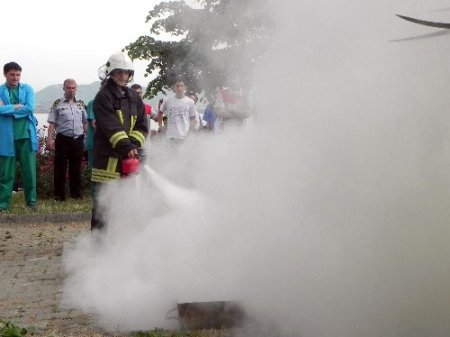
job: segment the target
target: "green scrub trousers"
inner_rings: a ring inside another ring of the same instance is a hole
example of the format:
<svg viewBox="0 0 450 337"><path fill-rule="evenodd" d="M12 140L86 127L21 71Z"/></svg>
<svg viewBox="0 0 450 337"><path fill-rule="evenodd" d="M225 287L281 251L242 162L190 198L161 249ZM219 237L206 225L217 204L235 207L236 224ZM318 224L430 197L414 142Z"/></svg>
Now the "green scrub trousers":
<svg viewBox="0 0 450 337"><path fill-rule="evenodd" d="M29 207L35 205L37 197L36 194L36 153L32 149L30 137L25 139L19 139L15 140L15 147L16 157L0 156L0 209L6 209L10 207L12 193L16 175L16 159L19 161L21 168L23 178L25 198L26 203Z"/></svg>

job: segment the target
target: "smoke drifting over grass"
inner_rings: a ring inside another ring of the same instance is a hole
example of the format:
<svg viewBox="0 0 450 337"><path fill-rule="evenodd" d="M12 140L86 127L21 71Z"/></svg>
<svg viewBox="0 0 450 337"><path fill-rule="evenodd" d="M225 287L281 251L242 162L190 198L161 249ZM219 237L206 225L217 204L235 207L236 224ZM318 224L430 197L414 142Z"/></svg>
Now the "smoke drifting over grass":
<svg viewBox="0 0 450 337"><path fill-rule="evenodd" d="M257 78L256 114L250 129L231 130L208 139L194 137L178 148L154 146L150 166L166 180L145 174L111 187L105 197L111 210L110 232L106 241L98 247L85 238L65 250L65 260L68 273L65 288L65 303L98 315L103 326L113 329L142 329L156 327L175 327L174 322L166 320L165 313L179 302L196 301L241 300L254 322L269 322L279 327L279 335L311 337L447 336L450 329L450 183L450 154L447 82L450 77L448 64L449 46L447 39L394 44L391 39L425 31L397 20L392 14L401 10L419 11L446 6L441 0L422 4L405 1L362 3L347 1L291 1L273 3L270 18L280 24ZM242 332L246 336L263 334L250 329Z"/></svg>

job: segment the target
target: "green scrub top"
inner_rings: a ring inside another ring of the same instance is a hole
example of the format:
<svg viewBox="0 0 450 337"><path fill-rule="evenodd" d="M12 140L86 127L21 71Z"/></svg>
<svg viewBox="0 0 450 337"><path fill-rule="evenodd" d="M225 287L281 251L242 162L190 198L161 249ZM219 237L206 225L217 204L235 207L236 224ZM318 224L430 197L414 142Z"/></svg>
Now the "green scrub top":
<svg viewBox="0 0 450 337"><path fill-rule="evenodd" d="M15 140L24 139L30 138L28 130L28 118L24 117L24 118L14 119L13 125L14 137ZM16 88L8 88L11 104L19 104L19 87L14 87Z"/></svg>

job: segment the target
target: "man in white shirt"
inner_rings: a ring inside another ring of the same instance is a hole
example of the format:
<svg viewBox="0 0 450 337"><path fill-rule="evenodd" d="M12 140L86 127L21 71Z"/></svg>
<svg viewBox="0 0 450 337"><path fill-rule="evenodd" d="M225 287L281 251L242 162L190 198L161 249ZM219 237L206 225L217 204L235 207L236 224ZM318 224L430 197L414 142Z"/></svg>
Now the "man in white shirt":
<svg viewBox="0 0 450 337"><path fill-rule="evenodd" d="M186 87L184 80L178 79L174 86L175 96L167 98L161 105L159 115L159 119L162 120L162 114L167 115L167 126L166 137L170 139L179 140L184 140L188 135L191 125L194 127L196 114L195 103L191 98L185 96Z"/></svg>

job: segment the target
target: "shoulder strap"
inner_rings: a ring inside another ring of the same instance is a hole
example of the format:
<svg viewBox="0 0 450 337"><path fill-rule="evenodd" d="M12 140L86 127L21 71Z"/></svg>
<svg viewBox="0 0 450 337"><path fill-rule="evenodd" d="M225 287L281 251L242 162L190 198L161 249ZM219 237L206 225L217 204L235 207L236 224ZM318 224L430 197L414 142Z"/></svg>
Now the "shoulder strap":
<svg viewBox="0 0 450 337"><path fill-rule="evenodd" d="M56 102L55 100L52 106L52 109L54 109L58 106L61 101L61 99L57 99Z"/></svg>

